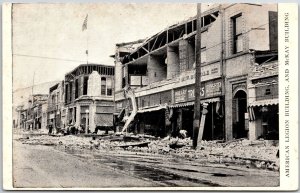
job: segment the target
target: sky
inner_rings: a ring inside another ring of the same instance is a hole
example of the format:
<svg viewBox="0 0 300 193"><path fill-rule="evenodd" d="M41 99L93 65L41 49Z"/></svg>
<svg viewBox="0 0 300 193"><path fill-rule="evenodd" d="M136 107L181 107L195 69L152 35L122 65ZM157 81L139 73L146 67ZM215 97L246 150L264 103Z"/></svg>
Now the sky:
<svg viewBox="0 0 300 193"><path fill-rule="evenodd" d="M12 13L13 17L12 32L13 30L13 90L26 87L45 82L64 79L64 75L80 64L86 63L87 58L84 50L89 49L89 54L88 59L89 63L93 63L109 65L114 65L114 59L108 56L114 54L116 43L133 41L149 37L169 26L192 17L196 15L196 4L188 3L183 4L173 3L137 4L95 3L93 4L77 3L55 4L45 3L35 4L14 4ZM82 31L82 25L88 13L87 30Z"/></svg>

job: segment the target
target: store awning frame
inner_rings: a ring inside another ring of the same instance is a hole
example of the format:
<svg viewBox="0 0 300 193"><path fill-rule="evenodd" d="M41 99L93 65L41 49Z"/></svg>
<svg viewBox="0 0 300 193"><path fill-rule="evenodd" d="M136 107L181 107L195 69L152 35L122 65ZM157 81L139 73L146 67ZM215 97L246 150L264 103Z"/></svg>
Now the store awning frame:
<svg viewBox="0 0 300 193"><path fill-rule="evenodd" d="M109 127L113 126L113 114L100 113L96 113L94 117L94 121L96 125L96 126Z"/></svg>
<svg viewBox="0 0 300 193"><path fill-rule="evenodd" d="M166 105L162 105L154 107L140 109L136 112L139 113L151 112L156 111L164 109L168 108L167 107Z"/></svg>
<svg viewBox="0 0 300 193"><path fill-rule="evenodd" d="M171 108L178 108L183 107L192 106L194 105L194 101L188 101L190 102L186 102L170 105L168 106ZM200 101L201 104L206 103L220 102L220 98L218 97L216 98L204 99Z"/></svg>
<svg viewBox="0 0 300 193"><path fill-rule="evenodd" d="M263 100L255 101L249 104L249 107L258 107L263 106L278 105L279 103L278 97L277 99L267 99Z"/></svg>
<svg viewBox="0 0 300 193"><path fill-rule="evenodd" d="M187 102L175 104L168 106L171 108L177 108L184 107L193 106L194 105L194 101L189 101L191 102Z"/></svg>

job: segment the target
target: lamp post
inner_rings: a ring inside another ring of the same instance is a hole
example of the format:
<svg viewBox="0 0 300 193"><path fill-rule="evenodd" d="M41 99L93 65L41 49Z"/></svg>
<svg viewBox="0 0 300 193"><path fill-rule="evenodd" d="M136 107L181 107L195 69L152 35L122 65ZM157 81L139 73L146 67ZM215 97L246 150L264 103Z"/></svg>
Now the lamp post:
<svg viewBox="0 0 300 193"><path fill-rule="evenodd" d="M89 110L87 110L89 109L85 110L86 116L86 123L85 134L88 134L88 118Z"/></svg>

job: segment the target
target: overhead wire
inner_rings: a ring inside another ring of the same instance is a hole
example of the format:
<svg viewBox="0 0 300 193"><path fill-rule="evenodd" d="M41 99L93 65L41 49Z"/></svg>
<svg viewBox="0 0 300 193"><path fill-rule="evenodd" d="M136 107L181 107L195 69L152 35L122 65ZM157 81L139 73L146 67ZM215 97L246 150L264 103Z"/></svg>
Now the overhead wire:
<svg viewBox="0 0 300 193"><path fill-rule="evenodd" d="M27 54L14 53L11 55L16 56L27 57L43 59L54 60L62 61L73 62L77 62L84 63L87 61L82 60L78 60L63 58L50 57L44 56L33 55ZM242 33L241 35L244 35L252 31L262 27L266 25L270 24L270 22L274 22L276 21L275 19L271 20L271 21L261 25L255 27L250 29L247 31ZM221 44L226 43L233 40L233 38L227 38L229 39L222 41L224 42L218 43L207 48L204 49L207 50L208 50L220 45L223 45ZM147 69L155 70L160 68L156 68L155 68L152 67ZM178 72L176 71L169 71L172 72ZM97 63L95 62L89 62L92 63Z"/></svg>

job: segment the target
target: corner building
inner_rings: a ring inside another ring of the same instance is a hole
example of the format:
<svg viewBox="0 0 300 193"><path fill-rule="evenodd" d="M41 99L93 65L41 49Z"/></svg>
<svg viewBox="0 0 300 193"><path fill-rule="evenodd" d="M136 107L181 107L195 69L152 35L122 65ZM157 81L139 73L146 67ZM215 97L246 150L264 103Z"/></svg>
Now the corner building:
<svg viewBox="0 0 300 193"><path fill-rule="evenodd" d="M262 111L269 112L277 112L272 114L266 113L270 119L275 116L278 121L278 81L277 31L277 6L273 4L223 4L214 7L202 13L201 30L201 103L208 103L208 112L205 119L203 139L207 140L220 139L230 140L234 138L244 138L255 139L266 136L268 128L278 131L278 122L271 125L266 120L262 122ZM150 134L163 137L169 134L176 136L180 130L186 130L188 136L192 136L195 98L194 90L195 86L195 76L196 28L197 24L196 17L171 26L143 41L116 44L115 63L115 112L120 120L125 111L125 115L135 114L130 130L134 132ZM126 88L131 88L134 92L134 96L130 98L126 97ZM264 69L263 76L257 76L258 71ZM135 103L137 107L137 112L132 110ZM267 69L263 66L273 66ZM268 86L271 81L273 86Z"/></svg>
<svg viewBox="0 0 300 193"><path fill-rule="evenodd" d="M85 129L86 125L90 131L90 132L94 132L96 128L100 129L104 129L113 128L113 119L114 103L113 99L114 89L114 83L113 79L114 75L114 66L109 66L97 64L82 64L70 72L65 75L64 86L65 93L64 97L65 108L61 111L61 116L65 118L66 124L71 124L77 127L81 125Z"/></svg>

